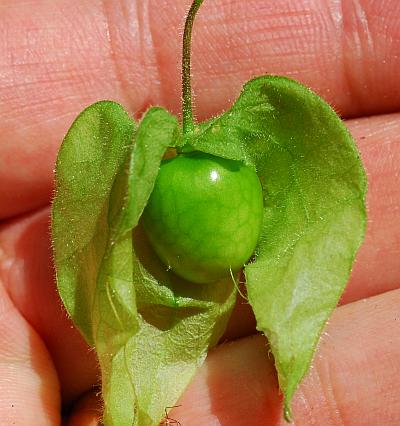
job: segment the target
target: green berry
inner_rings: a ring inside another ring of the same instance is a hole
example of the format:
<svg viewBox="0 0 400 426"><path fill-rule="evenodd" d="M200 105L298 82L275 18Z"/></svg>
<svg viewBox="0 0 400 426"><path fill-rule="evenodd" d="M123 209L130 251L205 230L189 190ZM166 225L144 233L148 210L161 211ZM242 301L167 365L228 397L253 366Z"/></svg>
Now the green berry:
<svg viewBox="0 0 400 426"><path fill-rule="evenodd" d="M143 222L146 233L153 248L163 262L178 275L192 282L201 283L213 282L239 270L249 259L253 253L260 235L263 213L263 201L261 185L257 174L249 167L238 161L229 160L199 152L191 152L163 161L152 193L143 215Z"/></svg>

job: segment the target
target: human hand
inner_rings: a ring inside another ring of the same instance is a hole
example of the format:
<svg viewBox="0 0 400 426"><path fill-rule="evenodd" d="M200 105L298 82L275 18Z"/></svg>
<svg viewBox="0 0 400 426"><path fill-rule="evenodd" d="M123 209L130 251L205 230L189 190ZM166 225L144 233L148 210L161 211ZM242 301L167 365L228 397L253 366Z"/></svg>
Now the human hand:
<svg viewBox="0 0 400 426"><path fill-rule="evenodd" d="M0 147L0 217L5 218L0 231L0 417L5 424L28 425L59 424L62 398L66 406L99 383L95 355L85 344L62 310L54 285L49 236L48 204L51 197L54 161L61 140L76 114L90 103L106 98L119 101L137 117L151 105L160 104L177 114L180 103L180 41L178 37L189 2L110 2L38 1L31 7L20 1L5 0L0 11L0 26L4 31L0 68L0 111L2 131ZM400 87L397 76L400 63L400 11L395 0L383 4L378 2L345 2L339 11L335 2L308 1L307 5L288 0L275 2L237 2L221 0L205 3L196 22L193 43L193 82L197 114L199 121L226 108L249 78L266 72L288 75L313 88L345 117L370 117L348 120L348 126L356 138L369 176L369 226L366 241L360 252L341 307L334 314L321 341L311 371L302 384L292 405L296 424L353 424L357 425L396 424L400 418L398 371L400 367L399 301L400 204L399 171ZM272 362L263 337L246 337L255 334L254 322L246 304L239 302L226 337L233 341L214 350L170 417L179 420L184 425L241 424L282 424L281 403ZM97 412L90 411L97 400L91 396L76 407L69 424L96 424Z"/></svg>

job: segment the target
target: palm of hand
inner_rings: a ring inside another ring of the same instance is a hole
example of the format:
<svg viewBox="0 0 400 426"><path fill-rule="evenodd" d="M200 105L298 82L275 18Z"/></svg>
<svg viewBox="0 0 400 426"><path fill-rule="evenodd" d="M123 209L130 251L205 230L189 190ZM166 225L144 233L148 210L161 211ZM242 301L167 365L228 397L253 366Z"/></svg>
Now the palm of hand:
<svg viewBox="0 0 400 426"><path fill-rule="evenodd" d="M124 11L111 2L102 10L89 3L78 8L65 0L49 7L49 2L37 2L34 11L25 10L21 2L6 2L0 24L9 30L9 44L3 44L5 62L0 65L4 74L14 72L13 84L0 83L2 134L0 157L5 166L0 168L0 217L5 218L0 230L0 417L7 424L60 424L61 398L66 405L91 389L99 381L95 357L72 326L60 305L54 285L49 234L48 203L50 199L53 163L59 143L76 113L88 104L102 98L116 99L137 114L151 104L161 104L176 112L179 104L178 39L165 40L163 33L176 34L188 2L181 2L176 11L171 11L167 1L156 7L128 2ZM370 424L395 424L400 415L400 405L395 397L400 389L396 373L399 369L400 338L398 315L400 271L397 265L400 245L400 223L398 216L400 193L397 183L400 162L399 133L400 88L395 71L400 47L400 31L396 25L395 2L380 12L372 2L365 2L364 18L358 18L359 4L348 2L343 12L343 26L338 29L333 21L326 28L321 24L336 11L319 9L321 2L305 14L294 8L294 2L280 0L271 10L243 5L243 14L224 3L206 6L197 24L194 42L194 80L199 118L211 115L226 107L246 80L265 71L278 74L288 74L313 87L347 117L386 113L390 114L348 121L348 126L357 140L369 177L369 226L366 241L360 252L347 290L323 337L311 371L299 391L294 403L294 416L300 424L329 424L357 424L360 412ZM253 336L254 324L246 305L238 304L226 337L235 341L214 351L170 417L189 425L224 424L281 424L281 408L274 371L262 338ZM34 60L21 55L27 66L18 74L19 62L12 59L23 46L32 28L36 28ZM90 425L97 414L90 411L94 398L77 408L70 424ZM216 10L225 11L224 26L215 23ZM239 44L227 52L226 45L232 38ZM22 28L12 23L22 16L26 25ZM382 41L382 21L390 34ZM322 46L317 31L330 40ZM76 48L78 36L89 41ZM152 35L153 45L147 45L148 34ZM90 27L86 26L84 17L90 17ZM301 49L294 51L294 43L300 43ZM47 43L60 44L60 51ZM298 11L287 15L287 7ZM72 38L71 21L77 38Z"/></svg>

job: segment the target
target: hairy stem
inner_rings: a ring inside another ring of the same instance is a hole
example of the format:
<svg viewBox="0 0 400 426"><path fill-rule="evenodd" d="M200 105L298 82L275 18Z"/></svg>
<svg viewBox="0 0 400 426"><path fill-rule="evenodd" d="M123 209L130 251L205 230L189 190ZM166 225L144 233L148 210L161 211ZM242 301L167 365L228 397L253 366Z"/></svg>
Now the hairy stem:
<svg viewBox="0 0 400 426"><path fill-rule="evenodd" d="M191 78L191 46L192 30L193 24L196 14L204 0L194 0L191 6L186 19L183 38L182 68L182 104L183 126L183 130L184 134L190 132L194 129L194 125L192 101Z"/></svg>

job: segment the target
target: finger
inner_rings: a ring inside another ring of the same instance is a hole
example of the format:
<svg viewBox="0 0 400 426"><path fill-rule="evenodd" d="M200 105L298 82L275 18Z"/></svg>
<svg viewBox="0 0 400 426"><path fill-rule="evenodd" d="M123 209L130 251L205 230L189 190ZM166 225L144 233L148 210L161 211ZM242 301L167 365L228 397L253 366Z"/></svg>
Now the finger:
<svg viewBox="0 0 400 426"><path fill-rule="evenodd" d="M57 291L53 272L49 230L49 209L45 209L11 224L0 229L0 278L7 289L15 305L25 318L39 333L50 353L60 379L63 403L67 404L88 389L96 382L98 377L97 364L95 352L88 347L79 333L74 327L66 312L62 307Z"/></svg>
<svg viewBox="0 0 400 426"><path fill-rule="evenodd" d="M376 113L397 111L400 106L400 91L396 69L400 64L400 29L398 25L400 11L396 0L391 0L383 7L377 2L369 0L338 2L315 0L300 2L293 0L281 0L270 2L258 0L247 2L220 0L203 4L195 24L193 40L193 85L196 96L197 113L200 119L226 109L230 100L235 99L245 81L257 75L270 74L285 75L294 78L312 88L333 105L345 116L357 116ZM180 58L180 39L176 37L165 37L165 34L175 34L182 29L182 19L190 1L181 1L173 14L168 1L156 9L155 2L149 2L149 21L153 26L153 40L155 55L163 66L160 70L160 83L167 106L173 110L178 110L180 102L180 74L174 58Z"/></svg>
<svg viewBox="0 0 400 426"><path fill-rule="evenodd" d="M400 188L399 184L400 168L400 114L387 115L348 121L348 127L357 140L368 178L367 209L368 216L367 229L365 241L358 254L350 280L341 303L345 303L374 295L400 287L400 270L399 266L400 250Z"/></svg>
<svg viewBox="0 0 400 426"><path fill-rule="evenodd" d="M0 149L0 217L7 217L47 203L51 195L53 166L58 147L72 120L83 107L99 99L109 98L119 101L136 115L152 104L162 104L175 113L180 110L180 49L183 20L190 1L170 2L136 2L128 0L117 2L38 1L29 9L22 0L6 0L1 4L0 17L4 38L0 48L0 100L0 120L2 127ZM312 0L303 3L293 0L238 2L221 0L204 4L195 27L193 47L193 70L197 117L202 119L225 109L237 95L245 81L258 74L273 73L291 76L312 87L346 116L397 110L400 106L400 88L397 77L400 60L400 28L397 24L400 16L397 0L388 0L383 7L371 0L339 2Z"/></svg>
<svg viewBox="0 0 400 426"><path fill-rule="evenodd" d="M33 328L29 325L12 304L0 280L0 387L1 391L0 400L0 423L6 425L35 425L42 426L60 424L60 398L58 378L46 347Z"/></svg>
<svg viewBox="0 0 400 426"><path fill-rule="evenodd" d="M365 426L397 424L400 417L400 402L398 395L400 388L398 377L400 370L400 321L398 308L400 301L400 290L384 294L338 308L330 322L320 344L311 369L295 395L292 407L295 425L361 425ZM269 356L265 338L258 336L244 339L218 347L211 354L179 402L180 407L173 409L169 416L184 425L202 426L214 424L253 425L267 424L271 426L286 424L282 418L282 404L272 360Z"/></svg>

